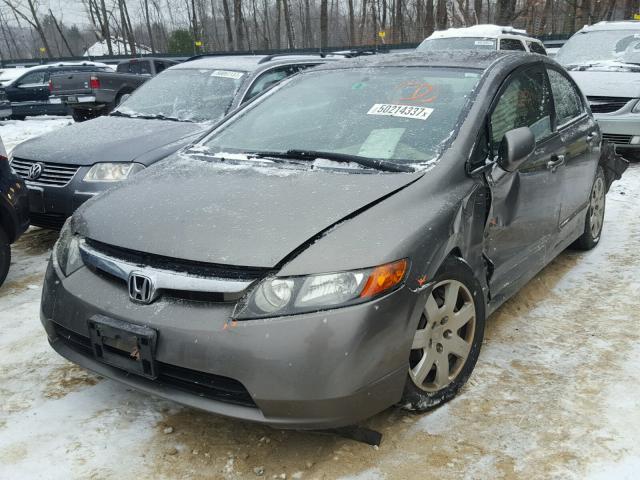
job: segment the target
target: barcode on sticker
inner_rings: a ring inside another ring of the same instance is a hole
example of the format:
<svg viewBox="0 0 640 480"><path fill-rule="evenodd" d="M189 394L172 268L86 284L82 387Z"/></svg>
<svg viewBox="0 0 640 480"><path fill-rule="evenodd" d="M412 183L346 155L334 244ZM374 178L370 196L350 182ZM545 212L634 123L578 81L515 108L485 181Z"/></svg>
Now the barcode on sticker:
<svg viewBox="0 0 640 480"><path fill-rule="evenodd" d="M216 70L212 72L211 76L216 77L235 79L239 79L245 74L242 72L233 71L221 70Z"/></svg>
<svg viewBox="0 0 640 480"><path fill-rule="evenodd" d="M434 110L431 108L389 104L374 104L367 113L369 115L376 115L400 117L426 120Z"/></svg>

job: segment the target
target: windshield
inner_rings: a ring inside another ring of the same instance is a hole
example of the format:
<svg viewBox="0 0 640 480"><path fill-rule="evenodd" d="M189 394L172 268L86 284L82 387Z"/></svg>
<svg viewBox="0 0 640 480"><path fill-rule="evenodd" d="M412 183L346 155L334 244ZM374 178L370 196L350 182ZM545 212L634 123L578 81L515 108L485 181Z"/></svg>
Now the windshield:
<svg viewBox="0 0 640 480"><path fill-rule="evenodd" d="M292 150L317 151L387 160L400 164L415 164L429 161L438 155L444 143L455 130L457 121L470 93L477 83L481 72L476 70L412 67L384 67L308 72L294 78L283 87L259 101L216 132L204 143L208 150L219 152L284 152Z"/></svg>
<svg viewBox="0 0 640 480"><path fill-rule="evenodd" d="M455 38L448 38L426 39L417 47L417 50L426 52L430 51L445 50L474 49L477 50L496 50L496 39L485 37L457 37Z"/></svg>
<svg viewBox="0 0 640 480"><path fill-rule="evenodd" d="M558 52L555 58L558 62L566 66L576 66L603 63L619 62L624 63L640 63L640 27L637 31L629 30L595 31L577 34L570 38L567 42Z"/></svg>
<svg viewBox="0 0 640 480"><path fill-rule="evenodd" d="M244 73L234 71L206 69L182 69L167 70L145 83L129 98L114 111L118 114L143 117L161 117L194 122L214 122L222 118L227 112L241 84Z"/></svg>

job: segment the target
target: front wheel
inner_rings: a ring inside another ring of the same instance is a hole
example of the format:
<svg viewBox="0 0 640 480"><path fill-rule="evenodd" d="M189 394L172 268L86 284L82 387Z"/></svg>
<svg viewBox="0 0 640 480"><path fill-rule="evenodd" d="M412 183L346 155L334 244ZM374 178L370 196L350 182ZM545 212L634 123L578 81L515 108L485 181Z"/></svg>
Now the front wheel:
<svg viewBox="0 0 640 480"><path fill-rule="evenodd" d="M461 259L453 258L447 260L434 280L434 285L426 299L421 317L413 340L409 357L409 370L404 392L400 405L407 410L425 411L441 405L454 397L466 382L474 368L479 355L484 333L485 319L484 301L481 287L466 264Z"/></svg>
<svg viewBox="0 0 640 480"><path fill-rule="evenodd" d="M586 217L584 230L581 236L574 242L573 246L578 249L585 250L593 249L599 242L601 237L603 226L606 202L606 181L602 167L598 166L595 179L592 187L589 199L589 206Z"/></svg>
<svg viewBox="0 0 640 480"><path fill-rule="evenodd" d="M5 231L0 226L0 286L2 285L7 276L11 260L11 253L9 241Z"/></svg>

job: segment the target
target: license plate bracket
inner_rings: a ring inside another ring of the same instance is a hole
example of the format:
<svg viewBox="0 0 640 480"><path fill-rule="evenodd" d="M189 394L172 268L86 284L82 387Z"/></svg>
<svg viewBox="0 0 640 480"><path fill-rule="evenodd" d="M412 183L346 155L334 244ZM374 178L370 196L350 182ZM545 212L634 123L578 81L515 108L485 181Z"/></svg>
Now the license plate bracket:
<svg viewBox="0 0 640 480"><path fill-rule="evenodd" d="M157 378L157 371L154 356L157 339L157 331L149 327L137 325L100 315L95 315L88 320L88 325L93 352L97 360L147 378L153 379Z"/></svg>

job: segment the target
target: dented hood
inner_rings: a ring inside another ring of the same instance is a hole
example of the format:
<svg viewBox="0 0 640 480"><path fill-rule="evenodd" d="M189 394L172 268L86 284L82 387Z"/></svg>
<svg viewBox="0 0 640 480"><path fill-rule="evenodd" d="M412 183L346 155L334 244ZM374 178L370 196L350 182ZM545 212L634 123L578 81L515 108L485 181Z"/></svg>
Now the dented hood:
<svg viewBox="0 0 640 480"><path fill-rule="evenodd" d="M257 267L275 267L293 251L336 223L389 195L420 177L423 173L347 173L328 170L305 170L233 165L174 156L157 164L128 181L83 205L74 216L73 227L81 235L110 245L174 258L221 264Z"/></svg>

